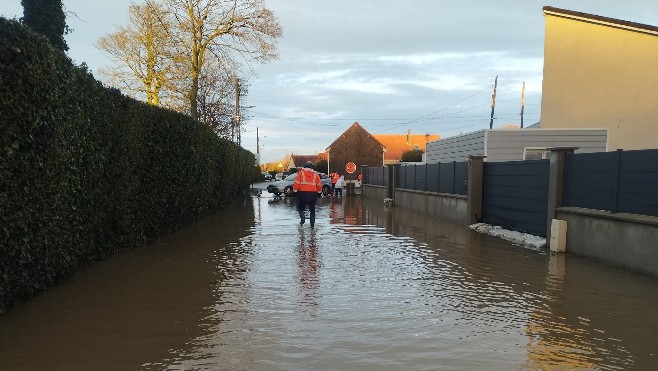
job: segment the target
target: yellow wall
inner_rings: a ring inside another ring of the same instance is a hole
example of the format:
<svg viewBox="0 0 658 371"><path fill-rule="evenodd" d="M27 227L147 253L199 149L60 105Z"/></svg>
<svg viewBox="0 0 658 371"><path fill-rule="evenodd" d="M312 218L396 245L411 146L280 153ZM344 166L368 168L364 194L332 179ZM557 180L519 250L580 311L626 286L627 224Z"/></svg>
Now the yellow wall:
<svg viewBox="0 0 658 371"><path fill-rule="evenodd" d="M658 148L658 34L645 34L546 14L546 21L541 121L541 128L608 128L608 150L613 151L619 148L627 150L638 149Z"/></svg>

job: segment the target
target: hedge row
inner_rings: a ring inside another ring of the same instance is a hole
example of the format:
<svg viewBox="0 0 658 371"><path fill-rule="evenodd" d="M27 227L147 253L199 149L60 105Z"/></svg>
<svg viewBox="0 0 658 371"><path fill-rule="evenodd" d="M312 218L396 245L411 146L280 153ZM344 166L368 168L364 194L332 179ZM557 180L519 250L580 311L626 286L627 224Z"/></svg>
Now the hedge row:
<svg viewBox="0 0 658 371"><path fill-rule="evenodd" d="M12 305L72 275L91 261L104 258L118 248L133 247L146 239L182 226L220 209L249 187L254 161L253 154L215 135L205 126L181 114L147 105L121 95L117 90L105 88L82 66L75 66L64 54L48 45L46 39L21 26L18 22L0 18L0 314Z"/></svg>

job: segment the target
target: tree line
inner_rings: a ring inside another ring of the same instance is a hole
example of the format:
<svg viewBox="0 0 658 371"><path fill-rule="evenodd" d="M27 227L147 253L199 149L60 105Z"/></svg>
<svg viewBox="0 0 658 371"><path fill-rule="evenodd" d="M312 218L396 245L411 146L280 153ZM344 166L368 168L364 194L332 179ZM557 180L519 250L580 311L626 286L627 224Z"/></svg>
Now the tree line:
<svg viewBox="0 0 658 371"><path fill-rule="evenodd" d="M282 30L275 15L264 4L264 0L147 0L140 3L133 3L129 8L129 16L126 24L118 26L116 31L102 37L97 41L96 46L111 56L115 63L98 71L106 83L121 90L128 95L152 105L165 107L187 114L211 127L218 135L228 138L235 134L237 96L247 95L246 84L237 83L242 69L250 67L253 62L265 63L277 58L276 39L281 36ZM63 36L70 31L65 22L65 13L61 0L22 0L24 15L21 20L24 24L45 35L54 46L64 51L69 50Z"/></svg>

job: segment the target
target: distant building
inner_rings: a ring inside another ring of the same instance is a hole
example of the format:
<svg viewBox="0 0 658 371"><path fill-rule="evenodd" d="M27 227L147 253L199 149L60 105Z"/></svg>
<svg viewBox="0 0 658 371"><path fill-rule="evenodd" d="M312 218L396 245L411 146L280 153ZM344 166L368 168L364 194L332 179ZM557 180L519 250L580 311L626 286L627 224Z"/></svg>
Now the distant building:
<svg viewBox="0 0 658 371"><path fill-rule="evenodd" d="M360 172L361 165L374 166L381 166L388 164L399 163L404 152L415 149L426 150L427 142L440 139L440 135L432 134L422 134L412 135L410 131L406 134L371 134L356 122L348 129L327 148L329 172L335 171L344 174L347 162L354 162L357 166L357 172Z"/></svg>
<svg viewBox="0 0 658 371"><path fill-rule="evenodd" d="M385 146L384 159L384 164L393 164L398 163L401 161L403 153L412 150L419 150L426 151L427 142L440 140L442 138L438 135L434 134L411 134L410 129L406 135L398 134L373 134L373 137Z"/></svg>
<svg viewBox="0 0 658 371"><path fill-rule="evenodd" d="M542 129L575 128L588 128L607 129L608 144L607 149L611 151L618 149L648 149L658 147L658 74L656 70L658 63L658 27L551 7L543 7L546 26L540 125Z"/></svg>
<svg viewBox="0 0 658 371"><path fill-rule="evenodd" d="M547 159L552 147L576 147L575 153L606 152L607 131L603 129L532 129L486 129L442 139L428 144L426 154L426 163L454 162L462 162L470 155L486 156L485 160L490 162L524 160Z"/></svg>
<svg viewBox="0 0 658 371"><path fill-rule="evenodd" d="M328 165L328 173L337 172L342 174L346 174L345 168L348 162L353 162L358 166L354 176L361 172L361 165L374 166L383 166L384 162L384 153L385 147L359 124L356 122L344 132L326 149Z"/></svg>
<svg viewBox="0 0 658 371"><path fill-rule="evenodd" d="M291 157L294 164L293 168L302 168L309 161L313 163L317 163L317 156L315 155L296 155L292 154Z"/></svg>

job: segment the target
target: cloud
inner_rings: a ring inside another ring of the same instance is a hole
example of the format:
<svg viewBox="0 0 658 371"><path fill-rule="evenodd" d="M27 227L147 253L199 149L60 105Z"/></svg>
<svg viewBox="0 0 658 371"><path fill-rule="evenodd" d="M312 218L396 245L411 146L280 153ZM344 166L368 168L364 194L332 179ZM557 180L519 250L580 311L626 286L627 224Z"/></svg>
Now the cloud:
<svg viewBox="0 0 658 371"><path fill-rule="evenodd" d="M313 153L323 150L356 120L372 133L430 132L448 136L489 127L490 107L494 78L498 75L498 84L495 125L519 121L522 83L526 82L524 122L533 123L540 118L544 31L545 24L542 8L546 4L535 1L501 0L493 1L471 0L454 1L416 0L409 2L394 0L268 0L264 3L276 14L283 29L283 36L278 43L279 59L265 65L252 65L253 74L244 77L251 86L243 104L255 106L244 125L243 146L256 152L256 126L265 138L262 142L263 161L282 159L286 153ZM115 25L124 24L131 0L116 0L110 3L71 0L65 2L66 8L77 15L66 20L75 31L66 37L70 48L69 55L78 63L86 62L93 71L110 63L109 58L93 47L97 38L116 30ZM552 0L552 6L658 26L658 8L649 6L648 0ZM10 17L23 14L18 0L0 2L0 13Z"/></svg>

